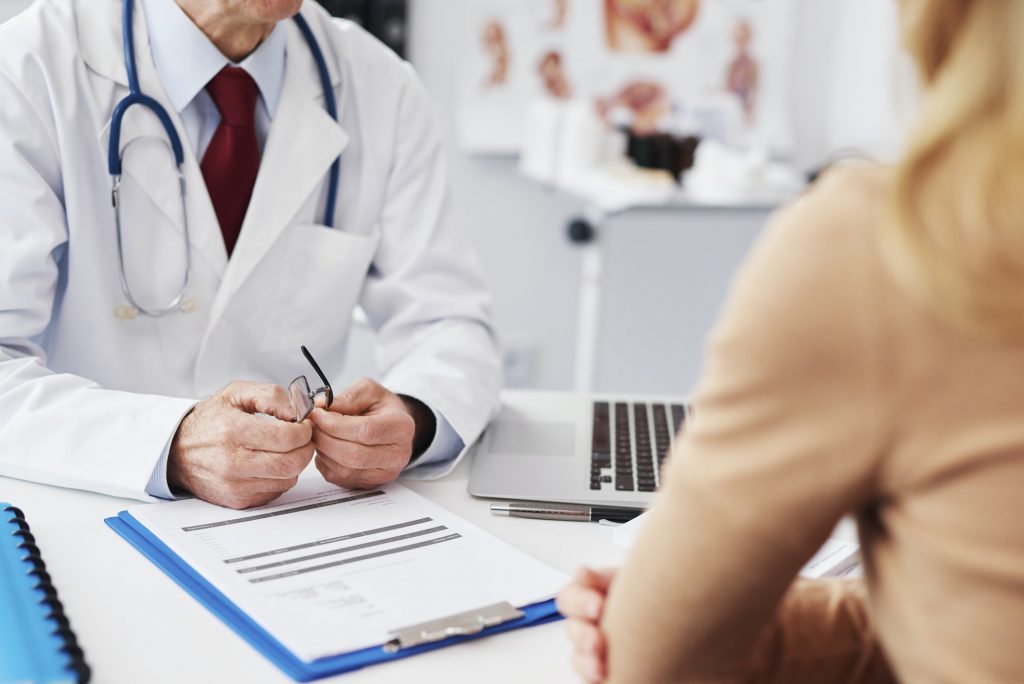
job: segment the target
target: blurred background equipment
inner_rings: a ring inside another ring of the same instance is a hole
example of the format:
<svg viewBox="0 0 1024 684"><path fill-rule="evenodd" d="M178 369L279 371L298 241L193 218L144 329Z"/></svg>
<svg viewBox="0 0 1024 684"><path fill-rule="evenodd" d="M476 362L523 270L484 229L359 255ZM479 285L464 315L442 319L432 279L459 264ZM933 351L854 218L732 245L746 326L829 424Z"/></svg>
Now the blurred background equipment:
<svg viewBox="0 0 1024 684"><path fill-rule="evenodd" d="M357 22L390 47L400 56L406 57L408 35L407 0L318 0L333 16L345 18Z"/></svg>

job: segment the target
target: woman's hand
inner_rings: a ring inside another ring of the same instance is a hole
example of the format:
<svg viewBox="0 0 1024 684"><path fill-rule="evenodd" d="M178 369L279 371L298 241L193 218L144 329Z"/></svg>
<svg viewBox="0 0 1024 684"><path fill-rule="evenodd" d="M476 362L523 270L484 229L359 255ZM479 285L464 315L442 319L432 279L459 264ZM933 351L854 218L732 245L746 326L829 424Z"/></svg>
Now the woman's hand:
<svg viewBox="0 0 1024 684"><path fill-rule="evenodd" d="M617 569L592 570L588 568L581 568L572 582L563 589L557 599L558 610L567 618L568 633L573 646L573 667L587 684L595 684L604 680L606 676L606 644L604 636L600 629L600 621L603 614L607 595Z"/></svg>

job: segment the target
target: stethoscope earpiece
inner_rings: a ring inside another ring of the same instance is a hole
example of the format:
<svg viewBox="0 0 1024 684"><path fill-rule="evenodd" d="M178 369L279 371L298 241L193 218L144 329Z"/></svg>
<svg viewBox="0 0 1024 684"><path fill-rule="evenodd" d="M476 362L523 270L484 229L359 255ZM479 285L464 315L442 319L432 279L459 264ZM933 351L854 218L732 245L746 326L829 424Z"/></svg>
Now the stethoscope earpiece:
<svg viewBox="0 0 1024 684"><path fill-rule="evenodd" d="M114 316L121 320L128 321L136 319L142 312L136 307L129 305L121 305L114 308ZM199 302L193 298L187 298L172 310L185 314L193 313L200 309ZM151 316L154 314L146 314Z"/></svg>
<svg viewBox="0 0 1024 684"><path fill-rule="evenodd" d="M133 320L138 316L139 310L131 306L123 305L115 308L114 313L115 317L121 320Z"/></svg>

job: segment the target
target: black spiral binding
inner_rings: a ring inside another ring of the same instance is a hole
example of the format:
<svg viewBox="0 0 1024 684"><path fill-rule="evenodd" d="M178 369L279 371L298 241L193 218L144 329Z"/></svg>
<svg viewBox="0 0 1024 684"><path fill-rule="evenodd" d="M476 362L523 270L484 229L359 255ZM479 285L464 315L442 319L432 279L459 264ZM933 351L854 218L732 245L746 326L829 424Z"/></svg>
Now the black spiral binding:
<svg viewBox="0 0 1024 684"><path fill-rule="evenodd" d="M8 506L2 510L13 515L12 521L19 527L11 535L21 537L22 541L17 548L24 550L26 554L21 560L34 566L28 574L36 577L37 581L34 589L43 591L44 597L40 602L50 610L45 619L54 623L56 627L52 634L62 639L64 644L60 650L69 657L67 669L75 674L79 684L87 684L91 676L91 671L84 658L84 654L65 614L55 588L47 571L39 549L21 510L13 506Z"/></svg>

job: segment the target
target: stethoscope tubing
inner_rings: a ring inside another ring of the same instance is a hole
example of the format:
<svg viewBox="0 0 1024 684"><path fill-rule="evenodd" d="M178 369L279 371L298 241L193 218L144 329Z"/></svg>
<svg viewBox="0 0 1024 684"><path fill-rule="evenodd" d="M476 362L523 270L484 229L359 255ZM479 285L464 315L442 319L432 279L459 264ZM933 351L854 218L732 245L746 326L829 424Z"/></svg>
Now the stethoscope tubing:
<svg viewBox="0 0 1024 684"><path fill-rule="evenodd" d="M293 18L305 39L316 64L322 86L326 109L331 118L337 121L338 117L336 102L325 58L313 33L305 19L301 14L296 14ZM340 155L332 164L329 175L327 199L323 224L329 228L333 228L340 173Z"/></svg>
<svg viewBox="0 0 1024 684"><path fill-rule="evenodd" d="M139 83L135 50L133 17L134 0L124 0L122 16L123 22L123 48L129 88L129 94L115 105L111 118L108 153L108 170L112 179L111 199L114 211L121 289L130 304L137 312L150 317L162 317L179 310L182 306L191 278L191 252L186 203L186 186L184 168L184 147L168 112L159 102L143 93ZM165 307L152 309L143 306L132 294L126 271L120 196L122 165L120 144L123 119L128 111L136 106L147 109L156 116L165 132L173 154L180 186L184 227L185 268L183 282L176 296ZM312 30L300 13L292 17L304 38L314 59L322 86L326 110L334 120L338 120L337 105L326 60ZM334 160L330 169L323 225L333 228L340 174L340 156Z"/></svg>

